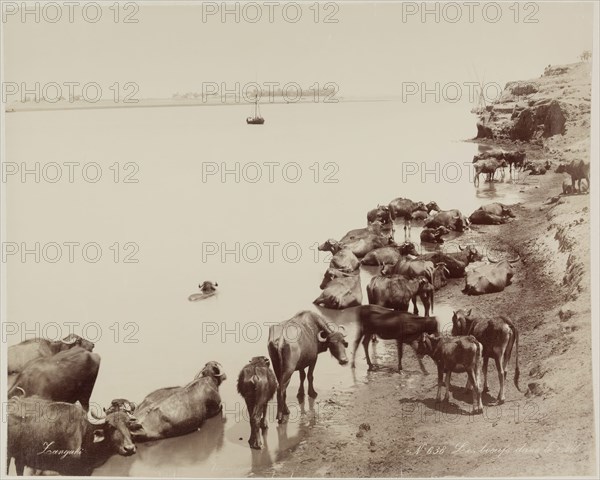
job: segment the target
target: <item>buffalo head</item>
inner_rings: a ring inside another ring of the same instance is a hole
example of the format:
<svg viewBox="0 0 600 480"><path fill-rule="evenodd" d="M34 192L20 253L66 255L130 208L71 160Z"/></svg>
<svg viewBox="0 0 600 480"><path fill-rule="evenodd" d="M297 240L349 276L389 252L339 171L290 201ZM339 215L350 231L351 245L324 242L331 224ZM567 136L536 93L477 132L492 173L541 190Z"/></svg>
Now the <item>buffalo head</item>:
<svg viewBox="0 0 600 480"><path fill-rule="evenodd" d="M416 256L418 256L418 252L417 252L415 244L409 241L405 241L403 244L399 245L399 253L403 256L411 255Z"/></svg>
<svg viewBox="0 0 600 480"><path fill-rule="evenodd" d="M430 201L426 206L426 208L428 212L435 211L440 212L441 210L440 208L435 201Z"/></svg>
<svg viewBox="0 0 600 480"><path fill-rule="evenodd" d="M334 254L336 254L342 248L342 244L336 240L334 239L328 239L322 244L318 246L318 250L321 251L328 251Z"/></svg>
<svg viewBox="0 0 600 480"><path fill-rule="evenodd" d="M120 398L111 400L111 405L106 409L104 409L105 414L110 414L118 411L122 411L126 413L133 414L133 413L137 407L137 404L126 399Z"/></svg>
<svg viewBox="0 0 600 480"><path fill-rule="evenodd" d="M253 365L259 367L269 367L270 365L270 361L267 357L263 356L255 356L257 357L252 357L252 358L248 364Z"/></svg>
<svg viewBox="0 0 600 480"><path fill-rule="evenodd" d="M515 214L513 213L512 209L503 205L502 206L502 214L503 216L507 216L513 218L515 218Z"/></svg>
<svg viewBox="0 0 600 480"><path fill-rule="evenodd" d="M344 365L348 363L345 349L348 347L348 343L345 339L345 328L341 325L335 330L331 330L327 331L323 330L319 331L318 336L319 342L325 343L330 352L338 361L340 365Z"/></svg>
<svg viewBox="0 0 600 480"><path fill-rule="evenodd" d="M422 356L427 355L431 356L435 350L440 337L438 335L432 334L423 333L417 342L417 346L416 350L417 354Z"/></svg>
<svg viewBox="0 0 600 480"><path fill-rule="evenodd" d="M417 201L413 209L413 213L415 211L423 211L428 212L429 210L425 204L421 201L418 202Z"/></svg>
<svg viewBox="0 0 600 480"><path fill-rule="evenodd" d="M469 318L473 309L471 309L467 312L461 309L453 312L452 323L453 323L452 332L451 332L453 336L467 335L469 328Z"/></svg>
<svg viewBox="0 0 600 480"><path fill-rule="evenodd" d="M136 447L131 436L131 430L137 430L142 428L135 418L123 411L117 411L101 417L95 417L91 410L87 414L87 421L94 427L93 434L93 443L103 443L108 447L120 455L125 456L133 455L136 451Z"/></svg>
<svg viewBox="0 0 600 480"><path fill-rule="evenodd" d="M69 334L68 336L61 340L62 346L62 351L73 347L78 346L88 351L93 351L95 344L92 342L85 339L78 335L74 334Z"/></svg>
<svg viewBox="0 0 600 480"><path fill-rule="evenodd" d="M560 164L555 171L557 173L567 173L566 166L565 164Z"/></svg>
<svg viewBox="0 0 600 480"><path fill-rule="evenodd" d="M468 245L465 247L459 245L459 249L462 251L467 251L467 261L470 263L483 260L483 256L474 245Z"/></svg>
<svg viewBox="0 0 600 480"><path fill-rule="evenodd" d="M213 377L219 386L227 378L226 374L222 370L222 366L218 362L214 361L208 361L200 373L196 378L201 377Z"/></svg>

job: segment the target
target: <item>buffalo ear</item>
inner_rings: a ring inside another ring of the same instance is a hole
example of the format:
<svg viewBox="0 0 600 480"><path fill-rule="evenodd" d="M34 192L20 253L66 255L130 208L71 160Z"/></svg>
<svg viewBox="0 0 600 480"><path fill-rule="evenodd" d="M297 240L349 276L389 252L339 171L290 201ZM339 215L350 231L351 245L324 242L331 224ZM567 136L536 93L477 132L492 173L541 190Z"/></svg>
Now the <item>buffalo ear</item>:
<svg viewBox="0 0 600 480"><path fill-rule="evenodd" d="M94 429L94 434L93 443L99 443L104 441L104 430L102 429L96 429L95 431Z"/></svg>
<svg viewBox="0 0 600 480"><path fill-rule="evenodd" d="M472 307L468 312L466 316L469 317L470 317L472 312Z"/></svg>

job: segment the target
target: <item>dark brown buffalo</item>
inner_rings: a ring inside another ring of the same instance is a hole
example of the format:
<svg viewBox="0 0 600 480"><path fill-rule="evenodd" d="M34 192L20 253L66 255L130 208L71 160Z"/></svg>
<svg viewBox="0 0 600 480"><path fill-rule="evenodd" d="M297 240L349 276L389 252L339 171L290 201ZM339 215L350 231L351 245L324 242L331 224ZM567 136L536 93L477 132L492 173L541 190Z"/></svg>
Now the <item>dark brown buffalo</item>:
<svg viewBox="0 0 600 480"><path fill-rule="evenodd" d="M392 219L404 219L404 231L410 230L411 225L411 221L415 212L421 211L425 213L428 213L433 210L438 211L440 210L439 206L434 202L430 202L426 205L422 202L415 202L409 199L403 198L396 198L390 202L389 209Z"/></svg>
<svg viewBox="0 0 600 480"><path fill-rule="evenodd" d="M433 280L434 263L430 261L424 260L420 257L413 259L401 259L393 266L384 266L382 269L382 275L402 275L409 279L424 277L430 282Z"/></svg>
<svg viewBox="0 0 600 480"><path fill-rule="evenodd" d="M136 416L142 427L133 432L136 441L146 441L182 435L196 431L206 420L219 414L222 408L219 386L227 378L220 364L210 360L196 376L193 381L182 387L171 387L159 389L146 396L136 411Z"/></svg>
<svg viewBox="0 0 600 480"><path fill-rule="evenodd" d="M133 455L136 451L130 431L139 427L135 418L125 412L117 411L100 418L94 417L90 411L87 412L77 405L61 402L54 402L34 396L26 398L15 397L9 400L7 407L8 421L8 438L7 473L12 458L14 457L17 475L23 476L25 466L38 470L57 472L61 475L76 476L88 476L114 454L125 456Z"/></svg>
<svg viewBox="0 0 600 480"><path fill-rule="evenodd" d="M489 151L483 152L474 156L473 163L477 162L484 159L494 158L500 160L505 160L509 167L509 171L512 172L514 164L515 171L518 168L523 168L526 156L526 153L523 151L512 151L498 150L494 149Z"/></svg>
<svg viewBox="0 0 600 480"><path fill-rule="evenodd" d="M572 188L572 192L575 192L575 182L578 182L578 190L581 194L582 191L581 182L584 178L587 181L588 189L590 184L590 164L581 160L574 160L569 164L562 164L557 167L556 173L567 173L571 176Z"/></svg>
<svg viewBox="0 0 600 480"><path fill-rule="evenodd" d="M61 340L53 341L42 338L35 338L21 342L8 348L7 357L7 364L9 379L11 375L15 375L22 371L25 365L29 362L37 358L44 357L48 357L60 352L76 347L80 347L89 351L93 351L95 344L75 334L71 334Z"/></svg>
<svg viewBox="0 0 600 480"><path fill-rule="evenodd" d="M295 371L299 371L300 377L300 387L298 391L298 398L304 398L304 380L308 377L308 394L312 399L317 396L313 383L313 373L319 354L329 350L342 366L348 363L345 349L348 345L340 328L332 322L326 322L323 317L316 313L303 310L290 319L269 327L268 351L278 381L277 400L277 418L279 423L283 423L284 415L290 414L286 402L286 391L292 375ZM308 367L308 376L304 371Z"/></svg>
<svg viewBox="0 0 600 480"><path fill-rule="evenodd" d="M247 365L243 367L238 377L237 386L237 391L245 400L250 420L251 434L248 442L251 448L256 449L262 449L262 444L259 431L268 429L267 418L267 411L268 403L273 397L277 389L277 380L274 374L270 368L269 358L262 356L257 357L253 357Z"/></svg>
<svg viewBox="0 0 600 480"><path fill-rule="evenodd" d="M474 262L482 260L483 257L476 247L470 245L463 247L459 245L460 252L451 252L447 253L441 252L435 252L424 254L419 256L419 259L431 261L435 264L443 263L447 269L449 278L462 278L465 274L465 270L468 264Z"/></svg>
<svg viewBox="0 0 600 480"><path fill-rule="evenodd" d="M508 317L502 316L489 319L479 319L471 316L471 311L459 310L453 313L452 322L453 322L452 335L458 336L463 335L472 335L483 345L483 369L484 381L483 392L488 392L487 370L489 358L494 359L499 379L500 388L497 400L499 404L505 403L505 386L508 364L510 360L513 347L515 347L515 369L514 384L520 392L518 383L520 372L518 358L519 331Z"/></svg>
<svg viewBox="0 0 600 480"><path fill-rule="evenodd" d="M446 390L444 398L445 403L449 401L451 373L467 373L468 377L467 389L473 388L473 405L474 413L483 413L479 377L481 367L482 345L472 336L449 337L436 334L423 333L418 342L417 353L430 356L437 366L438 372L438 388L435 402L441 402L441 390L444 385L443 378L444 373L446 374L445 381Z"/></svg>
<svg viewBox="0 0 600 480"><path fill-rule="evenodd" d="M367 287L367 292L369 304L376 305L401 311L408 311L411 300L413 304L413 313L418 315L417 296L420 298L425 310L425 316L429 317L430 306L433 312L433 288L429 288L430 284L425 278L421 277L412 279L408 279L402 275L381 275L373 277Z"/></svg>
<svg viewBox="0 0 600 480"><path fill-rule="evenodd" d="M451 232L444 226L440 226L436 228L424 228L420 235L421 242L438 243L444 243L442 236L449 234Z"/></svg>
<svg viewBox="0 0 600 480"><path fill-rule="evenodd" d="M437 228L444 225L448 230L461 232L467 229L469 224L468 220L458 209L453 209L446 211L441 211L431 217L424 223L424 227L429 228Z"/></svg>
<svg viewBox="0 0 600 480"><path fill-rule="evenodd" d="M367 220L368 224L378 221L385 225L386 224L391 224L393 220L392 219L390 211L389 206L385 205L378 205L377 208L370 210L367 214Z"/></svg>
<svg viewBox="0 0 600 480"><path fill-rule="evenodd" d="M434 317L422 317L405 312L400 312L375 305L365 305L358 308L358 325L352 360L352 368L354 368L356 353L361 340L363 345L369 370L374 369L368 351L368 347L372 337L378 336L384 339L395 339L397 343L398 355L398 370L402 370L403 345L413 343L424 333L439 333L439 321ZM420 358L419 362L421 369L425 370Z"/></svg>
<svg viewBox="0 0 600 480"><path fill-rule="evenodd" d="M76 347L58 353L49 357L40 357L27 364L21 373L17 375L8 393L8 399L22 391L27 397L36 395L44 399L72 403L79 401L85 410L89 410L89 401L98 373L100 365L100 356L80 347Z"/></svg>
<svg viewBox="0 0 600 480"><path fill-rule="evenodd" d="M360 263L363 265L375 266L380 265L395 265L400 259L409 255L415 256L419 255L413 242L404 242L403 244L375 249L364 256Z"/></svg>
<svg viewBox="0 0 600 480"><path fill-rule="evenodd" d="M332 252L333 256L330 262L330 267L347 273L351 273L356 271L360 267L360 263L358 259L351 249L344 247L344 245L333 239L329 239L317 247L319 251L327 251Z"/></svg>

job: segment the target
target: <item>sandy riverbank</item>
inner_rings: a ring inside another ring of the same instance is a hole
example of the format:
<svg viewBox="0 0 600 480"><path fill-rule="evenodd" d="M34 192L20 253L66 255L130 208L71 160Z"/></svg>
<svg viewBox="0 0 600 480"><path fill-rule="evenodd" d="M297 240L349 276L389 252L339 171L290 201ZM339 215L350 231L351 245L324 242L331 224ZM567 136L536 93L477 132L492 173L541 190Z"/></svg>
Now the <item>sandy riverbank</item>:
<svg viewBox="0 0 600 480"><path fill-rule="evenodd" d="M502 293L471 297L461 294L464 280L454 280L438 293L438 298L456 308L470 308L482 315L509 314L520 330L519 362L521 369L521 393L513 386L514 354L509 367L507 401L503 406L487 406L484 416L470 416L470 396L464 395L462 375L453 377L452 400L446 412L436 411L434 403L437 380L432 362L426 363L431 375L420 375L414 355L407 351L404 374L395 373L395 344L380 348L378 363L387 366L369 374L366 384L321 400L339 406L317 422L305 440L282 459L273 473L278 476L386 477L594 475L595 463L591 338L590 253L589 195L562 196L556 203L548 204L548 198L560 195L563 176L552 172L559 162L579 158L589 161L589 112L581 110L567 118L565 133L533 142L514 142L509 139L483 141L494 146L525 149L530 160L553 163L552 171L543 176L529 177L524 185L514 184L524 199L515 209L517 218L508 225L475 227L463 237L465 243L469 241L511 257L518 253L521 258L511 285ZM490 363L490 387L492 396L497 392L497 374ZM590 82L580 93L589 98ZM484 404L494 400L489 395L484 397Z"/></svg>

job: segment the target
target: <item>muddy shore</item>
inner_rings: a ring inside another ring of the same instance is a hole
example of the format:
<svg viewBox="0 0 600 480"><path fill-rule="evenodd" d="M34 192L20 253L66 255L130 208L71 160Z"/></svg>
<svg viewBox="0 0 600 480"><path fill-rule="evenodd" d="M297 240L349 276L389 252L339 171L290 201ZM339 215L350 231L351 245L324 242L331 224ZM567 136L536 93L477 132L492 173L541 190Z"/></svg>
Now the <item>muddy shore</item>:
<svg viewBox="0 0 600 480"><path fill-rule="evenodd" d="M589 195L559 196L564 175L553 173L554 168L544 175L532 176L514 185L524 200L515 207L516 219L507 225L475 227L460 239L510 257L520 254L521 259L511 285L500 293L473 297L462 294L464 279L454 279L436 297L457 309L466 308L485 316L503 314L511 317L520 330L519 361L521 372L520 393L513 384L515 354L509 365L506 404L492 406L493 397L484 394L485 415L471 416L470 397L464 393L462 375L453 376L451 402L442 412L434 405L437 379L433 362L426 360L430 375L422 375L412 352L406 351L403 374L395 372L396 358L395 343L383 342L376 360L382 367L369 374L365 384L317 400L339 406L320 417L304 440L283 455L270 473L277 476L330 477L535 476L593 475L595 471L593 392L592 382ZM589 114L583 113L567 120L567 132L536 143L484 140L487 145L526 150L528 160L552 163L554 167L561 161L579 158L589 161ZM491 361L489 369L490 393L496 395L498 387L496 370ZM357 360L365 361L360 351ZM582 95L589 95L589 91L583 88Z"/></svg>

